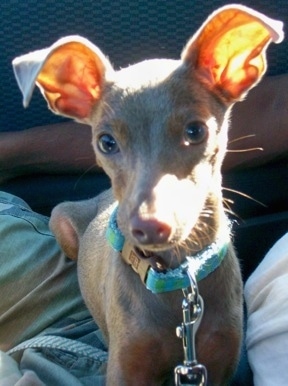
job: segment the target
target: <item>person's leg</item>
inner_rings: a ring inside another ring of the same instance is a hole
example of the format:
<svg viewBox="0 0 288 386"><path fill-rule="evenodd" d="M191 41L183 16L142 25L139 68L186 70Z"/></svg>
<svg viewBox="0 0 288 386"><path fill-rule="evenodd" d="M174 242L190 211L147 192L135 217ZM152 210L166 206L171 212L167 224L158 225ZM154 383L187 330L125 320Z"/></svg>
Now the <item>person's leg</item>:
<svg viewBox="0 0 288 386"><path fill-rule="evenodd" d="M51 385L55 386L100 385L104 384L107 349L101 333L93 320L82 299L77 281L76 263L66 258L60 250L48 226L48 218L33 212L22 199L0 191L0 294L0 373L0 384L6 386Z"/></svg>
<svg viewBox="0 0 288 386"><path fill-rule="evenodd" d="M247 281L245 288L245 296L248 314L247 335L246 341L249 361L253 372L254 382L254 386L266 386L275 385L280 386L288 385L287 359L288 355L288 244L288 232L274 246L268 253L260 264Z"/></svg>
<svg viewBox="0 0 288 386"><path fill-rule="evenodd" d="M0 191L0 262L1 266L0 275L0 291L1 295L0 308L0 350L6 351L23 341L35 336L54 323L69 315L86 309L79 290L76 269L76 264L65 257L60 250L48 226L48 218L33 212L23 200Z"/></svg>

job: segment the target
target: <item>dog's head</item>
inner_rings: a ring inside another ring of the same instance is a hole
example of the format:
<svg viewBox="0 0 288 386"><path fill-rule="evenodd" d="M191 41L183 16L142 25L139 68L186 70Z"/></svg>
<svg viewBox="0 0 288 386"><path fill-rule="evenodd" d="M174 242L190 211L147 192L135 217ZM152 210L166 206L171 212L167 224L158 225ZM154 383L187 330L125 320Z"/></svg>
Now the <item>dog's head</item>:
<svg viewBox="0 0 288 386"><path fill-rule="evenodd" d="M221 183L220 168L226 148L227 120L231 106L243 97L262 77L266 69L265 51L271 41L278 42L282 39L282 24L243 6L230 5L223 8L212 14L186 46L179 61L157 59L142 62L116 72L100 50L84 38L73 36L59 40L52 47L17 58L13 63L17 79L24 96L24 106L28 105L35 83L40 88L53 112L90 124L93 129L93 143L97 160L111 178L115 198L119 201L118 222L124 236L134 244L149 250L163 250L182 243L192 233L195 250L201 249L218 230L219 219L222 215L221 208Z"/></svg>

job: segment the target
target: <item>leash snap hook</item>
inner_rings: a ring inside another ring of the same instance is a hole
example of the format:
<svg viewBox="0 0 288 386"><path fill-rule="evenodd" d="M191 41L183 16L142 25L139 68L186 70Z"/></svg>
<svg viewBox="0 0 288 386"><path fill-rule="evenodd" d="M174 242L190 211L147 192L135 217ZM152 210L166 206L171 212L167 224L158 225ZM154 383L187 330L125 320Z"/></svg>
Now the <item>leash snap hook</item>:
<svg viewBox="0 0 288 386"><path fill-rule="evenodd" d="M180 365L175 368L175 386L185 386L183 385L191 386L206 386L207 377L207 373L206 369L203 365L199 364L196 364L188 366L183 364L184 365Z"/></svg>
<svg viewBox="0 0 288 386"><path fill-rule="evenodd" d="M176 328L176 333L177 337L181 338L183 343L184 359L183 364L178 366L174 370L174 380L175 386L189 385L192 386L206 386L207 382L207 369L201 364L199 364L196 358L196 348L195 339L196 333L202 318L204 305L202 297L199 294L197 283L194 273L191 273L187 266L186 271L190 281L191 287L190 291L186 287L183 291L184 298L182 302L182 307L183 321L181 325Z"/></svg>

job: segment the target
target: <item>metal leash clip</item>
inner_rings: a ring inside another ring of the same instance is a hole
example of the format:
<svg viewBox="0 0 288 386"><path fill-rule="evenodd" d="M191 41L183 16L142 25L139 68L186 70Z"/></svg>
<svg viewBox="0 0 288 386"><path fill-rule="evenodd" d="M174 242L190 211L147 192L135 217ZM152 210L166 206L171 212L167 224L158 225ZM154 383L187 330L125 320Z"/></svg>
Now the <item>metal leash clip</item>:
<svg viewBox="0 0 288 386"><path fill-rule="evenodd" d="M175 386L182 386L187 385L194 386L206 386L207 382L207 371L204 365L198 363L196 356L195 339L197 330L202 318L204 305L203 300L199 293L195 275L191 273L187 266L187 273L189 277L191 285L191 292L188 291L188 288L183 289L184 298L182 303L183 323L176 328L176 336L183 339L184 360L182 365L177 366L174 370L174 378Z"/></svg>

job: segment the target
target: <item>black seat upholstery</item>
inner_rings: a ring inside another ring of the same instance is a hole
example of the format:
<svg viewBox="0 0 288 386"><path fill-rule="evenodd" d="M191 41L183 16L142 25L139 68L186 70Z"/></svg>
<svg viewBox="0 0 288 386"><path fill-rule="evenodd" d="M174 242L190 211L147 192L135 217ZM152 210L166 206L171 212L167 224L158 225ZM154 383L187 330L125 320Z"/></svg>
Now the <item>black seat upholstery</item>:
<svg viewBox="0 0 288 386"><path fill-rule="evenodd" d="M213 10L228 2L221 0L211 0L204 2L200 0L119 0L115 2L107 0L66 0L52 2L48 0L37 1L33 0L8 0L0 2L0 18L1 22L0 43L1 50L0 61L1 85L0 120L0 131L9 130L19 130L60 120L49 112L39 94L34 96L28 111L22 108L21 97L12 72L11 61L15 56L50 45L59 38L71 34L80 34L90 39L104 51L116 67L124 66L146 58L155 57L165 57L178 58L184 44ZM288 21L288 4L286 0L243 0L242 4L249 5L274 18ZM288 72L287 54L288 50L288 41L284 41L280 46L272 45L269 49L269 74L275 74Z"/></svg>

